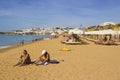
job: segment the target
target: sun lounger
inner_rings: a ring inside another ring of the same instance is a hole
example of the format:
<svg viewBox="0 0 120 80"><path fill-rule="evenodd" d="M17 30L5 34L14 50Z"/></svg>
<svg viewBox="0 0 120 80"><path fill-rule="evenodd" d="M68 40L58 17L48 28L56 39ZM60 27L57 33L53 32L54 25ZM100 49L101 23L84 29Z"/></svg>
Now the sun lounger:
<svg viewBox="0 0 120 80"><path fill-rule="evenodd" d="M62 44L65 44L67 42L65 41L61 41Z"/></svg>
<svg viewBox="0 0 120 80"><path fill-rule="evenodd" d="M95 44L107 45L115 45L116 43L112 41L106 42L102 42L98 41L94 43L97 43Z"/></svg>
<svg viewBox="0 0 120 80"><path fill-rule="evenodd" d="M67 42L64 44L73 45L78 45L82 43L83 42Z"/></svg>

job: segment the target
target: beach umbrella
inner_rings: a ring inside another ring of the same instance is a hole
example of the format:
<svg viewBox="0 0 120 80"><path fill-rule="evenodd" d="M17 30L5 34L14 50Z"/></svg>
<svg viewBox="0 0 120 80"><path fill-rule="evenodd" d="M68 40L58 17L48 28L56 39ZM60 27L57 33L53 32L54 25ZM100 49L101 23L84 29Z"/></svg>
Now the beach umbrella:
<svg viewBox="0 0 120 80"><path fill-rule="evenodd" d="M92 34L103 35L110 34L115 35L119 33L113 30L109 29L110 30L105 30L93 31L85 32L85 34Z"/></svg>
<svg viewBox="0 0 120 80"><path fill-rule="evenodd" d="M117 31L117 34L120 34L120 31Z"/></svg>
<svg viewBox="0 0 120 80"><path fill-rule="evenodd" d="M110 30L103 30L98 33L103 34L110 34L114 35L118 33L117 32L113 30L109 29Z"/></svg>
<svg viewBox="0 0 120 80"><path fill-rule="evenodd" d="M83 30L81 30L77 28L73 29L68 31L70 32L67 33L72 34L83 34Z"/></svg>
<svg viewBox="0 0 120 80"><path fill-rule="evenodd" d="M99 34L98 31L88 31L90 32L85 32L85 34Z"/></svg>
<svg viewBox="0 0 120 80"><path fill-rule="evenodd" d="M55 33L51 33L52 37L53 36L57 35Z"/></svg>

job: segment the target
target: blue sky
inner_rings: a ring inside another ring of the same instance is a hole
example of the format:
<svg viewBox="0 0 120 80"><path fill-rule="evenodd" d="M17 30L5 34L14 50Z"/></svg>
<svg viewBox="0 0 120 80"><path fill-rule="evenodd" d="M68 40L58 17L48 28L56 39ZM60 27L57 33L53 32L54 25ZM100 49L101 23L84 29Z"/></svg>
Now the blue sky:
<svg viewBox="0 0 120 80"><path fill-rule="evenodd" d="M53 27L60 26L64 27L67 26L71 26L76 27L76 26L80 27L81 23L83 28L84 27L94 25L98 25L104 22L109 21L115 22L118 23L120 22L120 4L119 6L120 0L0 0L0 31L9 31L19 29L24 29L34 27Z"/></svg>

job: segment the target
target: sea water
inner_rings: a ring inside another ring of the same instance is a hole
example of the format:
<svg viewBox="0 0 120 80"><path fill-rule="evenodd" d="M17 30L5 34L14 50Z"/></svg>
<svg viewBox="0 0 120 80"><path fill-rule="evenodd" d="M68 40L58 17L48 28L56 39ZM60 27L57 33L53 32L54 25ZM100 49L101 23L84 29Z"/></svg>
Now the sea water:
<svg viewBox="0 0 120 80"><path fill-rule="evenodd" d="M37 35L39 36L33 35L23 35L25 36L21 35L0 35L0 49L3 48L10 47L14 45L18 45L22 40L26 43L28 42L32 42L32 40L39 39L47 39L51 37L50 35Z"/></svg>

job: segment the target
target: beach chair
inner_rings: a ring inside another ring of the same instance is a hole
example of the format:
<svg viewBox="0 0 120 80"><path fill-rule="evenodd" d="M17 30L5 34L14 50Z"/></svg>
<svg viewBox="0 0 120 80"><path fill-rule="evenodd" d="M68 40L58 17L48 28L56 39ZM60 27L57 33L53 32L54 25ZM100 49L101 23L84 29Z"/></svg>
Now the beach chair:
<svg viewBox="0 0 120 80"><path fill-rule="evenodd" d="M67 42L64 44L71 45L78 45L83 43L81 42Z"/></svg>

